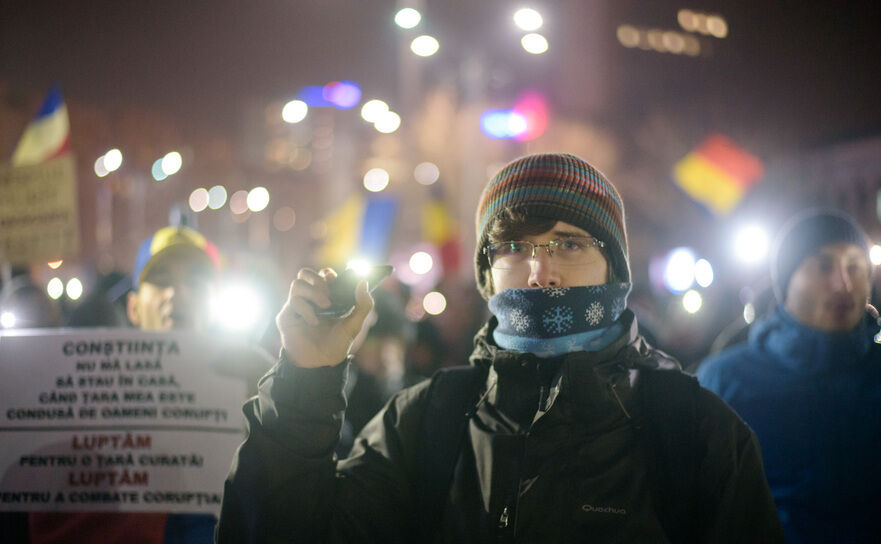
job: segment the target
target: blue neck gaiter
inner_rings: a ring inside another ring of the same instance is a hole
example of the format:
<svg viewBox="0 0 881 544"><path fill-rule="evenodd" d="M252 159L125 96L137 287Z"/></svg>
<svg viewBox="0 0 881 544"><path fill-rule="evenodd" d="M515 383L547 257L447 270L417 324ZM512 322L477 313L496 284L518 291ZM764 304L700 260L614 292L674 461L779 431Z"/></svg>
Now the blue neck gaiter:
<svg viewBox="0 0 881 544"><path fill-rule="evenodd" d="M540 357L552 357L575 351L597 351L609 345L624 333L624 327L618 323L618 319L626 307L627 297L632 287L629 282L591 286L548 288L506 289L490 298L488 307L500 322L492 334L496 344L505 349L531 353Z"/></svg>

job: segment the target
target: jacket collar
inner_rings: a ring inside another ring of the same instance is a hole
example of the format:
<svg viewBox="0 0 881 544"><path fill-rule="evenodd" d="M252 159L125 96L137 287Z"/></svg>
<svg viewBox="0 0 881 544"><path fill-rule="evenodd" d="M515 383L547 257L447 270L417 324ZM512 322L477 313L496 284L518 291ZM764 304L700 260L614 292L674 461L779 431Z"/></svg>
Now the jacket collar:
<svg viewBox="0 0 881 544"><path fill-rule="evenodd" d="M815 374L859 364L864 360L881 328L876 318L867 312L866 316L853 330L842 333L826 332L806 326L797 321L780 306L775 312L757 323L750 332L749 341L756 349L770 353L782 365L799 374Z"/></svg>
<svg viewBox="0 0 881 544"><path fill-rule="evenodd" d="M607 425L613 421L632 417L634 410L633 386L637 369L662 366L676 365L675 361L668 363L664 357L647 357L649 349L639 335L636 317L627 309L620 318L627 332L604 349L594 352L579 351L552 358L541 358L531 354L506 350L499 347L492 341L492 332L498 323L493 316L475 337L475 348L470 359L470 363L487 368L487 400L492 407L512 428L523 430L543 416L560 400L579 419L599 425Z"/></svg>

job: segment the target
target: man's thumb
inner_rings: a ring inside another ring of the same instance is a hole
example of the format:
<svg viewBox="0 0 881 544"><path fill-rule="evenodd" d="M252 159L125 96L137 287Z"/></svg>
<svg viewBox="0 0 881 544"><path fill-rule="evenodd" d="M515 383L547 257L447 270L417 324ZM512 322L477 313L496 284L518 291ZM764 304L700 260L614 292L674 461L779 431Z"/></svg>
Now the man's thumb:
<svg viewBox="0 0 881 544"><path fill-rule="evenodd" d="M357 285L355 291L355 297L356 303L351 315L345 319L346 325L351 327L353 334L357 335L360 331L363 324L373 308L374 303L372 298L368 291L367 280L362 279Z"/></svg>

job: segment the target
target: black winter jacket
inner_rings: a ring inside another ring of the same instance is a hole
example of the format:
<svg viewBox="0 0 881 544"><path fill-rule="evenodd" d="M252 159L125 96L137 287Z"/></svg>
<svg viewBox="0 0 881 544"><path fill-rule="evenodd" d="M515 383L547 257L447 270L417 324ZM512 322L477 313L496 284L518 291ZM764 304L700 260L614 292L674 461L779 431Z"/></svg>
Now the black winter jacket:
<svg viewBox="0 0 881 544"><path fill-rule="evenodd" d="M494 318L476 337L471 363L486 370L484 394L468 423L445 505L437 505L440 528L425 536L420 498L425 489L419 478L421 427L429 390L428 381L400 392L361 432L349 457L338 462L333 456L345 403L342 392L346 365L304 370L283 360L261 380L259 395L244 405L249 435L236 454L226 485L217 537L218 542L578 542L671 542L661 523L647 468L653 451L639 440L646 409L637 397L643 372L679 372L676 361L647 345L638 334L632 313L624 313L631 331L601 352L579 352L548 360L500 349L491 342ZM757 441L751 430L716 396L702 388L696 398L699 455L695 494L701 505L694 526L701 542L782 542L782 533L764 475Z"/></svg>

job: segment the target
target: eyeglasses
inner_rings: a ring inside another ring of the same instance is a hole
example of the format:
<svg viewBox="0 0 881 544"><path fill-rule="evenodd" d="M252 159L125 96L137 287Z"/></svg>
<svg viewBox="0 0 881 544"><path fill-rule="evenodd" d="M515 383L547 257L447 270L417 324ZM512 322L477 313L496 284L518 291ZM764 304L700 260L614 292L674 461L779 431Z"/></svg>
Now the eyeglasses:
<svg viewBox="0 0 881 544"><path fill-rule="evenodd" d="M538 248L545 248L550 259L561 265L571 266L588 265L598 260L603 256L599 248L605 248L604 242L591 237L568 237L552 240L545 244L537 244L527 241L508 241L489 244L482 249L483 254L486 255L492 268L505 270L518 268L527 262L535 259L535 253Z"/></svg>

